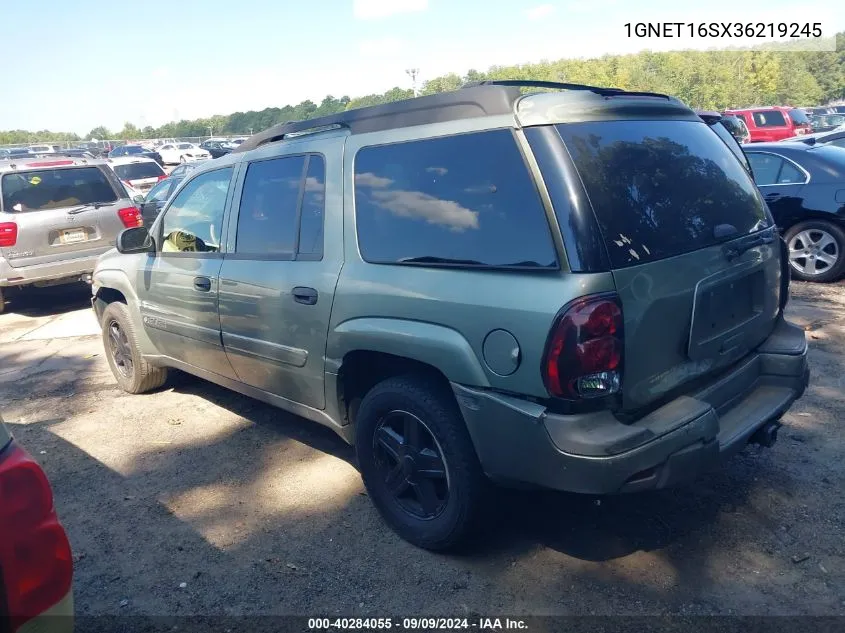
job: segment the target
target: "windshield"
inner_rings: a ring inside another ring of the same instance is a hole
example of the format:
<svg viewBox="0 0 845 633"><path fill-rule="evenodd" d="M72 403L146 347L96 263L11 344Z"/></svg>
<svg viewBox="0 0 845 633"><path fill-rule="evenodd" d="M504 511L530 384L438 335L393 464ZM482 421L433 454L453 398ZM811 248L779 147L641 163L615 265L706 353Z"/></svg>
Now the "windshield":
<svg viewBox="0 0 845 633"><path fill-rule="evenodd" d="M632 120L558 125L558 129L579 171L604 237L613 268L624 268L704 248L722 241L717 235L729 228L735 237L769 227L769 219L759 194L750 176L724 142L702 122Z"/></svg>
<svg viewBox="0 0 845 633"><path fill-rule="evenodd" d="M185 144L180 144L176 147L179 149L192 149L193 147L193 145L188 143L183 143Z"/></svg>
<svg viewBox="0 0 845 633"><path fill-rule="evenodd" d="M797 109L793 109L789 111L789 115L792 120L795 124L810 124L810 121L807 116L803 111Z"/></svg>
<svg viewBox="0 0 845 633"><path fill-rule="evenodd" d="M26 171L4 174L0 183L3 210L7 212L22 212L43 210L98 203L110 203L117 200L117 196L104 173L98 167L74 167L76 168L49 169L34 171Z"/></svg>
<svg viewBox="0 0 845 633"><path fill-rule="evenodd" d="M163 170L154 162L142 162L138 163L133 163L122 165L118 165L113 168L115 172L121 180L128 180L130 181L142 179L157 178L164 175Z"/></svg>

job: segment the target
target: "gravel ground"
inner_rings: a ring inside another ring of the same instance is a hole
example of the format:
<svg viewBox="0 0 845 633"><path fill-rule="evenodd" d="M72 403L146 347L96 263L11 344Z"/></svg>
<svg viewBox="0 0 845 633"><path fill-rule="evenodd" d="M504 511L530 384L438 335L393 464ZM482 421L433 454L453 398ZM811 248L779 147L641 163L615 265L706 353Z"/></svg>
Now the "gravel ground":
<svg viewBox="0 0 845 633"><path fill-rule="evenodd" d="M0 408L15 435L46 468L75 553L75 605L79 615L298 614L384 615L389 614L845 614L845 537L843 398L845 323L845 285L794 284L790 314L809 331L813 374L810 391L787 413L778 444L770 450L751 446L716 472L683 489L601 499L564 494L500 492L498 520L465 556L432 555L404 543L383 525L365 494L349 448L326 429L189 376L179 375L163 390L144 396L129 396L115 389L83 289L39 291L20 298L0 320Z"/></svg>

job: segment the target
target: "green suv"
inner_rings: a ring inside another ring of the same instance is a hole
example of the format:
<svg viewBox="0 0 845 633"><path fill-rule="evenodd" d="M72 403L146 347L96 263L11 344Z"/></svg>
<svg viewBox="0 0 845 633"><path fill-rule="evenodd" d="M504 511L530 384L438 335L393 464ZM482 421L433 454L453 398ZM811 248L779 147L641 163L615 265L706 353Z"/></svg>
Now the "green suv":
<svg viewBox="0 0 845 633"><path fill-rule="evenodd" d="M102 257L93 276L94 302L111 368L121 388L136 394L163 386L168 367L185 371L330 427L355 447L364 484L382 516L404 539L428 549L458 546L482 522L491 481L597 494L657 489L688 481L749 443L773 444L781 416L809 384L804 331L783 319L789 280L784 245L750 176L721 139L683 103L664 95L564 84L530 83L547 91L525 94L526 82L490 82L450 92L272 127L186 177L152 226L123 231L116 250Z"/></svg>

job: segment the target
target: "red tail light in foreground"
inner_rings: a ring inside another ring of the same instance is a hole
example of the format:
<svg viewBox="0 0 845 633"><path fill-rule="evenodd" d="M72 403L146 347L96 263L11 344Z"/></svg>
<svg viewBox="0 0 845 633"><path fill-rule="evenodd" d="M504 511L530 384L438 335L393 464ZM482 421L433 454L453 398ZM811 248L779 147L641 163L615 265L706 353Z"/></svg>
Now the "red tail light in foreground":
<svg viewBox="0 0 845 633"><path fill-rule="evenodd" d="M4 600L11 619L11 630L15 631L25 622L42 613L65 598L71 589L73 564L70 546L64 530L59 522L54 508L51 488L44 472L25 450L13 443L0 456L0 567L3 581L0 586L5 592Z"/></svg>
<svg viewBox="0 0 845 633"><path fill-rule="evenodd" d="M18 234L18 228L16 223L12 222L4 222L0 224L0 247L10 247L15 246Z"/></svg>
<svg viewBox="0 0 845 633"><path fill-rule="evenodd" d="M624 351L624 339L622 309L618 298L614 295L599 295L578 300L567 306L557 319L550 335L543 362L543 374L545 385L552 396L572 400L595 398L617 393L621 386L621 374Z"/></svg>
<svg viewBox="0 0 845 633"><path fill-rule="evenodd" d="M143 220L140 212L135 206L119 209L117 213L126 228L138 227L143 226Z"/></svg>

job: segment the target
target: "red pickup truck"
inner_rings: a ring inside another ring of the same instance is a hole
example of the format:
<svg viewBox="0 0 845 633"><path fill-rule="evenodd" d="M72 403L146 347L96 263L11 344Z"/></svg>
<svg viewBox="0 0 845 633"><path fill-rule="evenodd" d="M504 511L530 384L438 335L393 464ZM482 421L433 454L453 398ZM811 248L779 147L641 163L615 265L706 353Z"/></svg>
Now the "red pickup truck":
<svg viewBox="0 0 845 633"><path fill-rule="evenodd" d="M750 133L750 142L770 142L812 133L812 127L808 118L804 112L796 108L781 106L769 106L753 108L726 110L725 114L731 115L741 118L745 123Z"/></svg>

